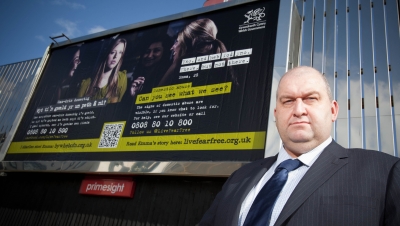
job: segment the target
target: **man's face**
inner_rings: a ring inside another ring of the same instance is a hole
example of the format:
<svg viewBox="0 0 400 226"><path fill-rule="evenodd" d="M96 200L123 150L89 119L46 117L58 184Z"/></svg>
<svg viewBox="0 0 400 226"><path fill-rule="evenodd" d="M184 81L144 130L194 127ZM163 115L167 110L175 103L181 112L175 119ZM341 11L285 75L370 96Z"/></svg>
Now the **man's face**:
<svg viewBox="0 0 400 226"><path fill-rule="evenodd" d="M332 124L336 119L339 108L336 101L330 101L324 80L318 72L311 68L301 67L290 71L281 79L278 89L276 107L274 113L277 128L285 148L292 157L296 157L313 149L327 139L330 135Z"/></svg>

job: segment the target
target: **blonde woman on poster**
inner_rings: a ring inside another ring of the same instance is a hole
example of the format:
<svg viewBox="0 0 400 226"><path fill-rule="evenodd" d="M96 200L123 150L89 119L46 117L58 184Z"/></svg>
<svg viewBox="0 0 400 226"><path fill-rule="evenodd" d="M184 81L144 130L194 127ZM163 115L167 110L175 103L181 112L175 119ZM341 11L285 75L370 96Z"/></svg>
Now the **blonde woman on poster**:
<svg viewBox="0 0 400 226"><path fill-rule="evenodd" d="M101 63L93 80L90 78L82 80L80 91L78 93L78 97L90 97L93 99L99 99L108 98L107 103L115 103L120 102L127 88L127 80L126 71L119 71L123 61L123 57L126 49L127 41L122 38L116 38L110 46L108 53L102 63Z"/></svg>

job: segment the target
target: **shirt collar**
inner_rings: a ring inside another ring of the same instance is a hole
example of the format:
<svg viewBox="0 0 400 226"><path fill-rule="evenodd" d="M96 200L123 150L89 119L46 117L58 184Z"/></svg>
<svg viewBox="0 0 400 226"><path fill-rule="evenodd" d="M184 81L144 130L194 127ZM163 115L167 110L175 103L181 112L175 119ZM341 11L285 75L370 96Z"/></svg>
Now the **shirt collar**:
<svg viewBox="0 0 400 226"><path fill-rule="evenodd" d="M322 152L332 141L332 137L330 136L329 138L319 145L313 149L301 155L296 159L299 159L306 167L311 167L312 165L316 160ZM279 151L278 156L276 163L276 167L278 165L285 160L290 159L295 159L290 156L287 152L282 145Z"/></svg>

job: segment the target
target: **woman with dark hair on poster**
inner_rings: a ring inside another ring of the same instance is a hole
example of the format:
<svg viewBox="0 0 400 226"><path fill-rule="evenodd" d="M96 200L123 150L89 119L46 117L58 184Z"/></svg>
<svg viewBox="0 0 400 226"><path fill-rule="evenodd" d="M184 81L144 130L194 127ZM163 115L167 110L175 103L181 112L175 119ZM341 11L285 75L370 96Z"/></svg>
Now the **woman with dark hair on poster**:
<svg viewBox="0 0 400 226"><path fill-rule="evenodd" d="M61 67L60 71L62 72L60 82L57 86L56 91L57 100L63 99L72 98L76 97L76 95L79 89L79 83L74 82L74 74L78 66L81 62L80 57L80 46L73 46L66 49L62 56L64 58L60 60L63 62L60 63Z"/></svg>
<svg viewBox="0 0 400 226"><path fill-rule="evenodd" d="M140 55L140 59L137 67L136 67L132 77L133 77L133 81L130 88L130 95L133 97L139 93L147 93L151 91L159 82L161 78L165 73L169 65L169 55L167 52L167 50L172 43L170 38L166 35L149 38L144 38L145 42L143 46L145 47Z"/></svg>
<svg viewBox="0 0 400 226"><path fill-rule="evenodd" d="M159 84L160 86L172 84L171 80L175 82L177 78L173 78L179 73L179 67L182 61L182 59L219 53L228 52L223 42L217 39L217 34L218 30L215 24L212 20L207 18L203 18L194 21L187 25L178 35L176 40L171 49L173 56L173 62L172 64L163 77ZM236 79L230 69L228 69L229 73L234 84L237 83Z"/></svg>
<svg viewBox="0 0 400 226"><path fill-rule="evenodd" d="M127 88L127 80L126 71L119 71L123 61L123 57L126 49L127 41L122 38L116 38L109 47L106 54L104 59L97 70L97 72L93 80L90 78L83 80L77 97L89 97L93 99L99 99L108 98L107 103L115 103L120 102Z"/></svg>

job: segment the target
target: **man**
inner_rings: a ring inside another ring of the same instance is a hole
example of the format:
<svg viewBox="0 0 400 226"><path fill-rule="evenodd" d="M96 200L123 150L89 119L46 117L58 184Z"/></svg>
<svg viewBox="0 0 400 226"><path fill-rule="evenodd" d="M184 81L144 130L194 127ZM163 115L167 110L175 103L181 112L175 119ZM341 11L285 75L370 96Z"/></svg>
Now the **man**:
<svg viewBox="0 0 400 226"><path fill-rule="evenodd" d="M301 162L299 167L289 172L280 194L273 200L271 209L269 213L262 212L268 219L264 225L396 225L400 225L400 159L380 152L360 149L345 149L332 140L331 135L332 123L336 120L339 109L338 103L333 99L330 89L325 77L315 69L308 67L298 67L289 71L281 78L276 95L276 106L274 113L277 128L281 138L283 145L276 156L256 161L244 166L232 174L226 182L210 208L202 218L200 225L214 225L218 226L231 225L236 226L260 224L252 220L260 217L255 213L259 207L251 208L253 204L260 202L266 193L261 193L264 186L273 186L274 170L283 162L288 159L297 159Z"/></svg>

